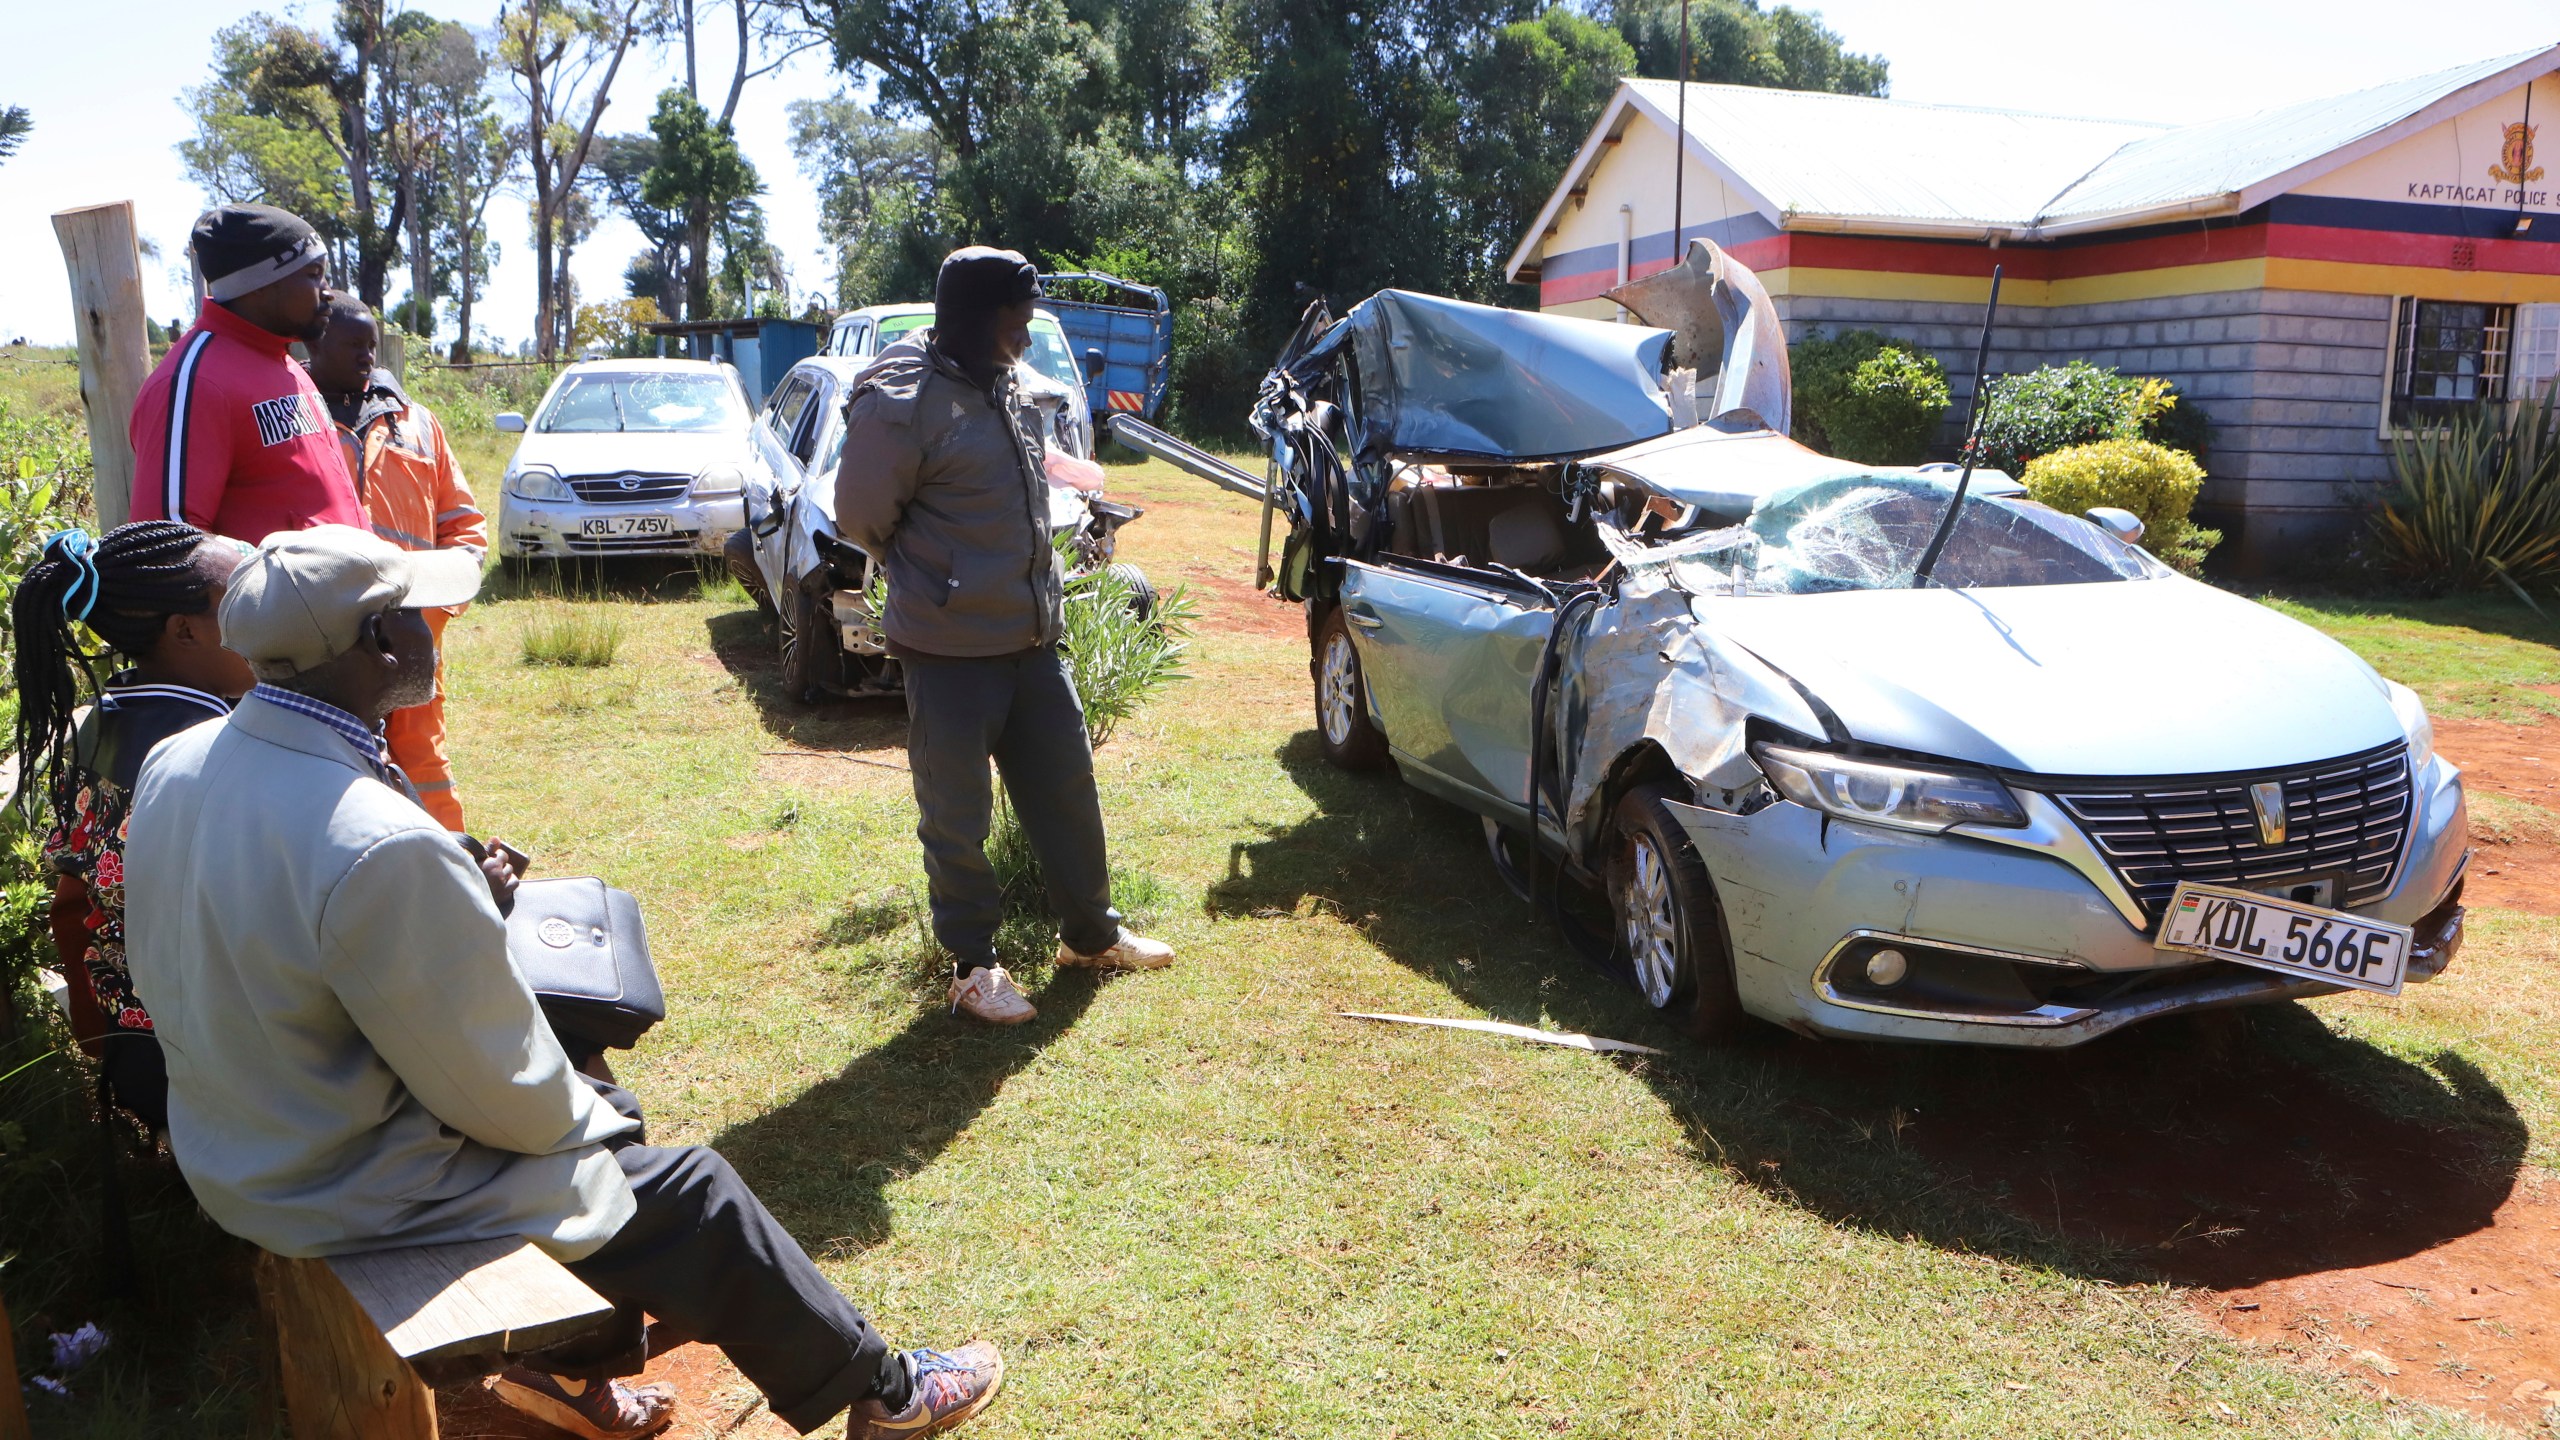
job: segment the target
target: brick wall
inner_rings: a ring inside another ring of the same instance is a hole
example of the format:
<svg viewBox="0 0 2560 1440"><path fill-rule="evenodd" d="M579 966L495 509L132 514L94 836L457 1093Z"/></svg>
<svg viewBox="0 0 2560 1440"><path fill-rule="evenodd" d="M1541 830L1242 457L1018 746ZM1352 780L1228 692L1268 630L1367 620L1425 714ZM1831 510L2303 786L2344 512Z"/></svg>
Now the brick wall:
<svg viewBox="0 0 2560 1440"><path fill-rule="evenodd" d="M2245 574L2290 568L2303 548L2329 544L2351 527L2354 512L2389 475L2387 448L2378 435L2391 316L2390 298L2297 291L2243 290L2006 312L1993 332L1993 373L2082 359L2127 373L2167 377L2210 420L2209 481L2199 515L2229 532L2225 562ZM1971 393L1973 354L1981 318L1978 306L1790 295L1776 300L1792 341L1817 328L1828 334L1864 327L1931 351L1946 369L1955 402L1943 438L1951 447Z"/></svg>

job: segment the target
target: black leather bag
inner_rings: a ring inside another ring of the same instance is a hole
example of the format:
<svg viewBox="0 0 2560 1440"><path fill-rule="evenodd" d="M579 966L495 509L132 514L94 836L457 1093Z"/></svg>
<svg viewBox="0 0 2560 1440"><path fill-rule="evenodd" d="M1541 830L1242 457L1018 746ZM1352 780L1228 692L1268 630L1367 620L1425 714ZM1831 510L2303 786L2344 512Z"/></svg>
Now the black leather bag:
<svg viewBox="0 0 2560 1440"><path fill-rule="evenodd" d="M573 1054L606 1048L627 1049L665 1016L666 1006L635 897L589 876L521 882L506 922L509 950L565 1048Z"/></svg>

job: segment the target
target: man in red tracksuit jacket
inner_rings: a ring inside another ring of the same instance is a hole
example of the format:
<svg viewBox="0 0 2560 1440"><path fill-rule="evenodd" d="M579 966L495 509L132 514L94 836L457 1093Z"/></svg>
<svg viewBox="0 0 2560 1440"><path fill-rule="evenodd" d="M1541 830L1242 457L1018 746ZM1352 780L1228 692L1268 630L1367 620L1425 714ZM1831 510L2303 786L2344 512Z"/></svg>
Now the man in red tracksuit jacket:
<svg viewBox="0 0 2560 1440"><path fill-rule="evenodd" d="M285 211L259 205L225 205L199 218L189 245L206 283L207 298L195 323L164 356L141 390L128 426L135 459L130 519L175 519L255 545L271 533L333 523L363 527L367 522L331 418L308 374L287 353L292 341L315 339L326 313L321 300L327 265L313 227Z"/></svg>

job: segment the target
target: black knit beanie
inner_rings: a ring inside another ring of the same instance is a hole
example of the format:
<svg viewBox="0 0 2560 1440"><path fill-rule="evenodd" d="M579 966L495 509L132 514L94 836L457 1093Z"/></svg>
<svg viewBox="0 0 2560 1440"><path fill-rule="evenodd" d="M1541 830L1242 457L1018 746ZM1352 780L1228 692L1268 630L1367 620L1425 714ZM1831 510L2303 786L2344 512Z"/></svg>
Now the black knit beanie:
<svg viewBox="0 0 2560 1440"><path fill-rule="evenodd" d="M935 287L936 327L945 330L971 330L984 323L987 317L999 309L1039 299L1042 294L1037 269L1020 253L986 246L969 246L952 252L941 265Z"/></svg>
<svg viewBox="0 0 2560 1440"><path fill-rule="evenodd" d="M190 248L210 299L227 302L282 279L324 257L322 244L314 228L299 217L272 206L228 203L201 216L191 232Z"/></svg>

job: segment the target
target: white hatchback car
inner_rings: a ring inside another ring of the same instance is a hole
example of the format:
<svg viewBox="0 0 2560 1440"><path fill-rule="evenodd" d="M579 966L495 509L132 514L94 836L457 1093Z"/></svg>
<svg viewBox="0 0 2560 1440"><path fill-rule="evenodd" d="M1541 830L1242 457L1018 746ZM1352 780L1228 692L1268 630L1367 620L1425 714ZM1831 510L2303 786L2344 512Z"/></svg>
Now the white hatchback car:
<svg viewBox="0 0 2560 1440"><path fill-rule="evenodd" d="M754 454L749 434L754 411L733 368L717 362L643 359L580 362L556 377L530 423L513 411L495 417L499 430L525 435L504 475L498 511L497 548L504 558L720 553L725 539L743 525L741 492Z"/></svg>

